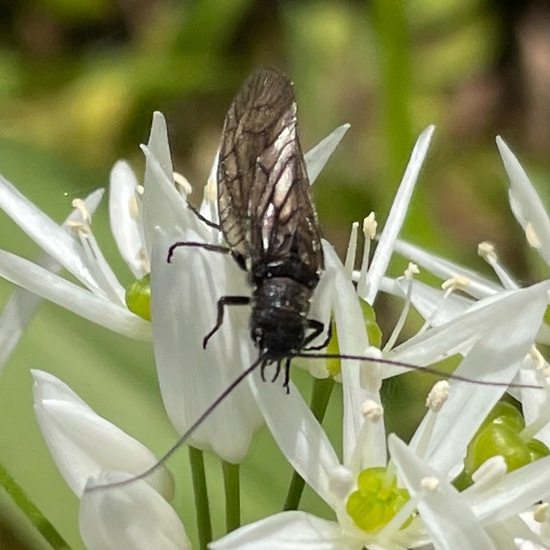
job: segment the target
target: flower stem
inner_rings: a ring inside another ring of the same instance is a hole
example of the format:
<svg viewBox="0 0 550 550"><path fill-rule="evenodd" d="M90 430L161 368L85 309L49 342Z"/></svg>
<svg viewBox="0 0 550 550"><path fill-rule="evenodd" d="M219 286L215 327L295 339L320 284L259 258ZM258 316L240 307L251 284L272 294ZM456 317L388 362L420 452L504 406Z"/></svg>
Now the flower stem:
<svg viewBox="0 0 550 550"><path fill-rule="evenodd" d="M223 461L223 469L225 493L226 517L226 524L227 532L233 531L240 526L241 519L240 498L240 470L238 464L233 464Z"/></svg>
<svg viewBox="0 0 550 550"><path fill-rule="evenodd" d="M207 545L212 539L212 529L206 481L203 451L189 446L189 456L191 467L197 517L197 525L199 540L199 548L202 550L207 550Z"/></svg>
<svg viewBox="0 0 550 550"><path fill-rule="evenodd" d="M325 379L314 379L310 408L316 419L322 423L334 385L334 379L330 377ZM303 478L296 472L294 472L291 481L283 509L285 511L297 509L301 499L305 484Z"/></svg>
<svg viewBox="0 0 550 550"><path fill-rule="evenodd" d="M20 486L0 462L0 486L2 486L13 501L27 517L44 538L54 550L70 550L70 546L36 506L32 502Z"/></svg>

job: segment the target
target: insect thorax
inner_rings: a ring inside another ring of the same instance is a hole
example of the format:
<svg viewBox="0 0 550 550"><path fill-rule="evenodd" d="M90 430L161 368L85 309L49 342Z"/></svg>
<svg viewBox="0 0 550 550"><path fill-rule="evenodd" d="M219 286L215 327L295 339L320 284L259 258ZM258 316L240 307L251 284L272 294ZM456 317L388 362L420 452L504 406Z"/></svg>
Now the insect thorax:
<svg viewBox="0 0 550 550"><path fill-rule="evenodd" d="M273 360L292 356L301 350L306 339L306 331L309 325L307 317L310 309L310 301L314 290L319 280L319 274L304 263L286 260L274 263L255 265L251 271L251 276L254 287L252 298L252 311L250 321L251 337L260 350Z"/></svg>

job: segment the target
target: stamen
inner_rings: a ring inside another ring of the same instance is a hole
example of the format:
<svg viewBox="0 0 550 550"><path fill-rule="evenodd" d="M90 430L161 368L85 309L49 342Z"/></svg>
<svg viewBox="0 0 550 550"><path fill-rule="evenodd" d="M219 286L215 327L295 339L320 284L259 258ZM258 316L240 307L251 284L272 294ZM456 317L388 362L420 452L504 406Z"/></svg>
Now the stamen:
<svg viewBox="0 0 550 550"><path fill-rule="evenodd" d="M88 224L89 224L91 220L91 216L83 200L77 198L72 200L72 206L80 212L82 218L82 222Z"/></svg>
<svg viewBox="0 0 550 550"><path fill-rule="evenodd" d="M526 239L529 245L536 249L541 249L541 244L540 240L531 223L527 223L524 230Z"/></svg>
<svg viewBox="0 0 550 550"><path fill-rule="evenodd" d="M139 216L139 209L138 200L136 194L133 194L129 200L128 203L128 208L130 215L133 220L138 220Z"/></svg>
<svg viewBox="0 0 550 550"><path fill-rule="evenodd" d="M362 227L364 239L364 244L362 260L357 289L359 297L360 296L364 295L369 264L371 243L376 236L377 226L378 225L376 221L374 212L371 212L363 221L363 227Z"/></svg>
<svg viewBox="0 0 550 550"><path fill-rule="evenodd" d="M536 522L540 523L544 523L548 520L547 515L549 505L547 501L534 506L533 513L533 518Z"/></svg>
<svg viewBox="0 0 550 550"><path fill-rule="evenodd" d="M437 413L445 403L449 395L449 390L450 386L447 380L441 380L434 385L430 391L426 400L426 405L432 412Z"/></svg>
<svg viewBox="0 0 550 550"><path fill-rule="evenodd" d="M488 242L483 242L478 245L478 253L492 268L504 287L509 290L514 290L518 289L518 285L507 272L504 267L500 263L494 245Z"/></svg>
<svg viewBox="0 0 550 550"><path fill-rule="evenodd" d="M138 251L138 259L145 273L150 273L151 269L149 258L148 258L144 248L140 247Z"/></svg>
<svg viewBox="0 0 550 550"><path fill-rule="evenodd" d="M431 476L432 477L426 477L421 480L420 484L422 488L423 489L430 492L433 492L438 490L440 486L440 480L435 477Z"/></svg>
<svg viewBox="0 0 550 550"><path fill-rule="evenodd" d="M145 190L143 185L139 184L136 188L136 190L137 194L141 196L143 195Z"/></svg>
<svg viewBox="0 0 550 550"><path fill-rule="evenodd" d="M486 488L489 486L493 485L501 479L507 472L507 466L504 457L501 455L495 455L483 462L472 475L472 480L474 483L474 487L479 488Z"/></svg>
<svg viewBox="0 0 550 550"><path fill-rule="evenodd" d="M355 263L357 245L358 233L358 222L353 222L347 249L346 257L344 265L344 269L349 278L351 279L352 274Z"/></svg>
<svg viewBox="0 0 550 550"><path fill-rule="evenodd" d="M177 172L173 172L173 176L174 182L177 188L179 187L181 191L185 197L192 193L192 187L188 180L181 174Z"/></svg>
<svg viewBox="0 0 550 550"><path fill-rule="evenodd" d="M433 321L437 315L441 312L446 304L448 297L456 290L461 290L470 285L471 281L469 278L461 275L457 275L448 279L442 283L441 287L444 292L440 301L426 320L418 332L418 334L424 333L427 329L433 325Z"/></svg>
<svg viewBox="0 0 550 550"><path fill-rule="evenodd" d="M208 179L207 183L204 189L204 199L208 202L213 205L217 204L217 183L215 178L211 175Z"/></svg>
<svg viewBox="0 0 550 550"><path fill-rule="evenodd" d="M387 352L392 349L406 321L407 316L410 309L411 302L412 288L414 277L414 275L420 273L417 265L413 263L409 263L404 273L404 277L408 281L407 292L403 308L399 318L390 337L384 346L383 351Z"/></svg>
<svg viewBox="0 0 550 550"><path fill-rule="evenodd" d="M364 402L361 408L361 411L364 417L371 422L375 423L379 421L383 416L383 407L379 404L374 401L369 399Z"/></svg>
<svg viewBox="0 0 550 550"><path fill-rule="evenodd" d="M83 237L86 238L90 231L90 228L88 224L82 221L68 220L67 223L67 227L68 227L72 230L78 233Z"/></svg>

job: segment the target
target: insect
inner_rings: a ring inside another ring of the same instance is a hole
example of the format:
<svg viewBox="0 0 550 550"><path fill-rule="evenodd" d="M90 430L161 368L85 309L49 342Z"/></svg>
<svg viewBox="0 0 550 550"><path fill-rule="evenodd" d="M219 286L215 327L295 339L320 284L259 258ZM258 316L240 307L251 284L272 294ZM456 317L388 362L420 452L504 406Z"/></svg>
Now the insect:
<svg viewBox="0 0 550 550"><path fill-rule="evenodd" d="M230 253L240 267L246 271L253 290L251 296L222 296L217 303L217 320L213 329L204 339L204 347L222 324L226 306L251 304L250 336L260 351L262 376L266 365L277 363L276 379L284 362L284 386L288 389L290 358L302 350L324 331L324 324L308 317L311 297L319 281L324 265L319 225L309 191L309 183L303 154L297 132L296 105L292 83L285 74L273 68L260 68L249 75L233 100L224 122L217 170L219 225L228 247L178 241L170 248L169 259L178 246L199 246L220 252Z"/></svg>

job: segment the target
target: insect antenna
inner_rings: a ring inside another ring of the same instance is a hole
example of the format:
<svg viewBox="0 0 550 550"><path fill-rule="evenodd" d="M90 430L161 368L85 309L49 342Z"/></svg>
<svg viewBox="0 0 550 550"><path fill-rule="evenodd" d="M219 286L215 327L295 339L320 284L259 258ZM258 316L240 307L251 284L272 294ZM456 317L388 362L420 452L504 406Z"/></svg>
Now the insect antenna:
<svg viewBox="0 0 550 550"><path fill-rule="evenodd" d="M335 353L327 353L323 352L319 353L300 353L295 354L295 357L326 359L342 359L374 362L384 364L406 368L411 370L420 371L435 376L440 376L449 379L456 380L476 385L481 385L521 389L543 389L542 386L534 384L511 383L487 380L478 380L452 373L447 373L438 369L425 366L416 365L392 359L384 358L375 358L359 355Z"/></svg>
<svg viewBox="0 0 550 550"><path fill-rule="evenodd" d="M232 392L238 386L259 366L266 362L266 357L264 353L246 369L238 375L208 407L187 430L154 465L143 472L129 479L118 482L102 484L103 485L94 485L86 487L85 491L90 492L112 488L122 487L139 480L143 480L156 471L160 465L164 464L187 440Z"/></svg>

